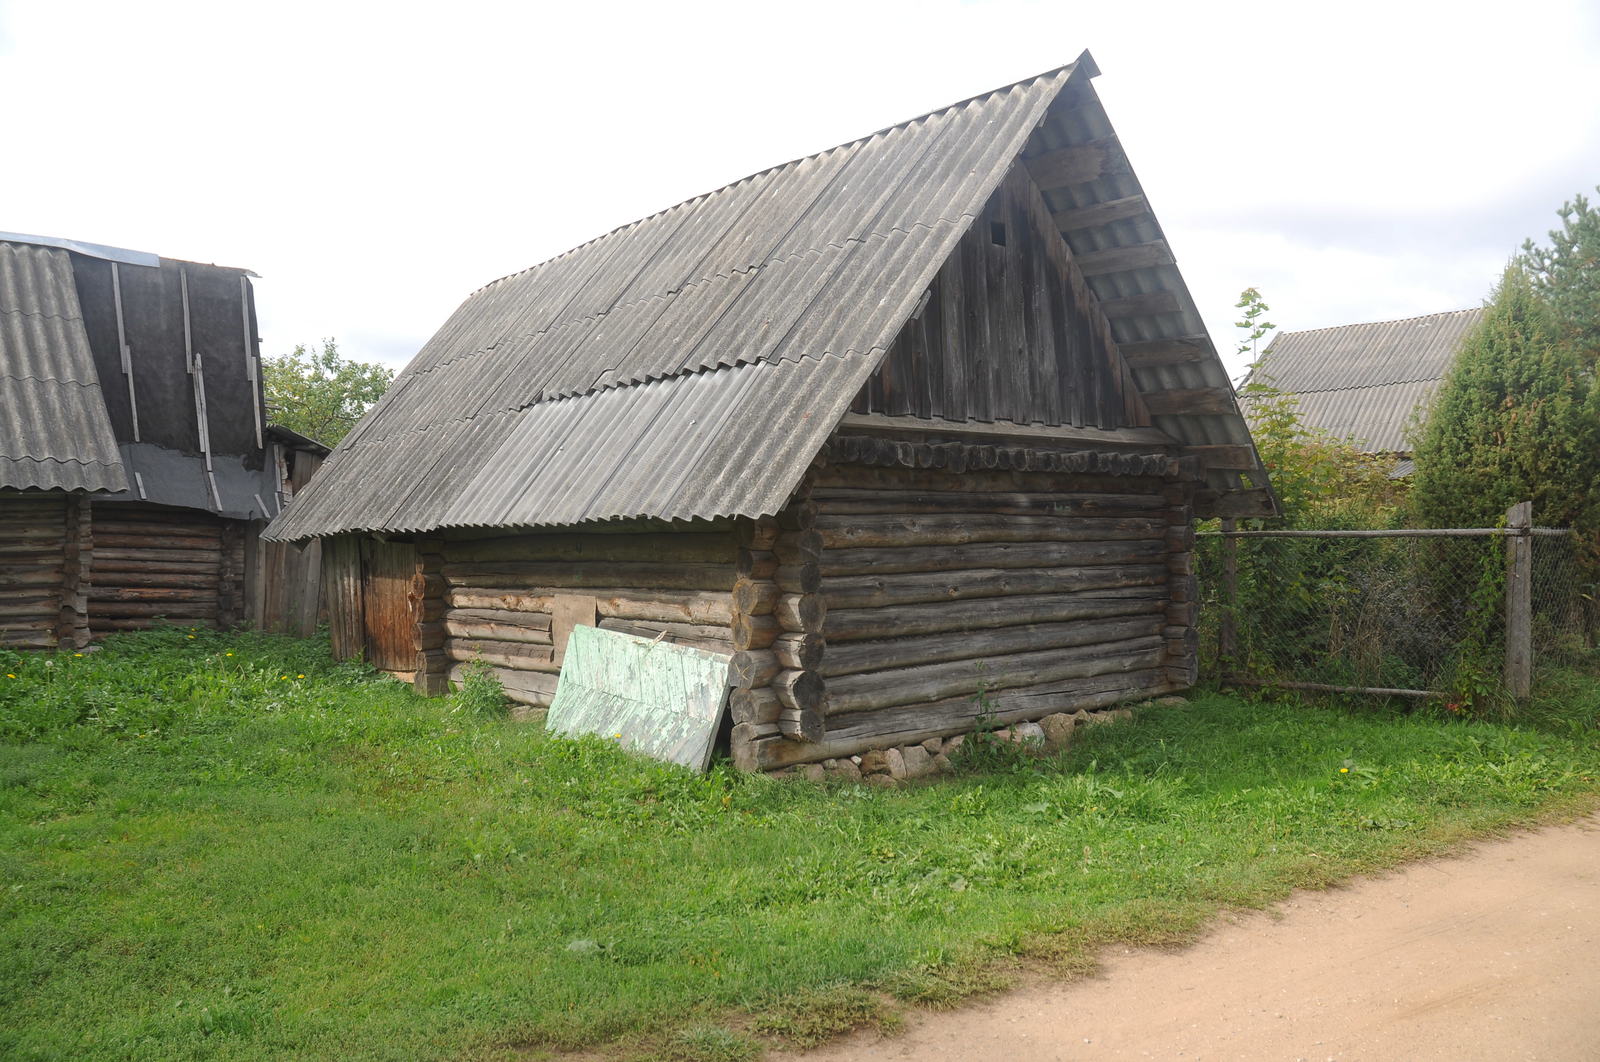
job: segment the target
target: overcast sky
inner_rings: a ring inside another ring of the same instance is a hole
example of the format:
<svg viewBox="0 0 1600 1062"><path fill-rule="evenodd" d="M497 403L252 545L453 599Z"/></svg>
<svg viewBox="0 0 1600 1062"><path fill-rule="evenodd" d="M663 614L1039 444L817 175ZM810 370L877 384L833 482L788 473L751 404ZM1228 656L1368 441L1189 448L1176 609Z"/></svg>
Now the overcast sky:
<svg viewBox="0 0 1600 1062"><path fill-rule="evenodd" d="M1524 236L1544 237L1563 201L1600 183L1600 1L1301 3L1008 2L834 3L353 3L0 0L0 230L63 236L254 269L265 353L332 335L348 355L402 366L470 291L617 226L751 173L1092 53L1104 74L1095 83L1220 349L1231 355L1239 290L1259 286L1280 328L1295 330L1477 306Z"/></svg>

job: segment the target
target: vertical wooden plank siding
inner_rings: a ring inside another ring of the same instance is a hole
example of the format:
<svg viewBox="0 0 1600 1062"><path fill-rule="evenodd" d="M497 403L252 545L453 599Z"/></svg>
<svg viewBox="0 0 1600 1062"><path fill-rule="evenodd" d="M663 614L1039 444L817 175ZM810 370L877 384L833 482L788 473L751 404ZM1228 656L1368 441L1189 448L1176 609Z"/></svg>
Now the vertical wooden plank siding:
<svg viewBox="0 0 1600 1062"><path fill-rule="evenodd" d="M1150 421L1106 320L1031 177L1018 165L1009 174L934 279L923 311L908 321L852 407L854 411L965 421L1033 423L1101 427L1149 426Z"/></svg>
<svg viewBox="0 0 1600 1062"><path fill-rule="evenodd" d="M416 669L415 618L412 603L412 585L417 565L417 546L408 542L386 542L366 537L362 542L362 576L364 657L377 668L411 676Z"/></svg>
<svg viewBox="0 0 1600 1062"><path fill-rule="evenodd" d="M341 660L360 658L365 650L365 627L362 579L362 559L361 538L347 534L321 539L321 570L322 594L328 610L331 646L334 657Z"/></svg>

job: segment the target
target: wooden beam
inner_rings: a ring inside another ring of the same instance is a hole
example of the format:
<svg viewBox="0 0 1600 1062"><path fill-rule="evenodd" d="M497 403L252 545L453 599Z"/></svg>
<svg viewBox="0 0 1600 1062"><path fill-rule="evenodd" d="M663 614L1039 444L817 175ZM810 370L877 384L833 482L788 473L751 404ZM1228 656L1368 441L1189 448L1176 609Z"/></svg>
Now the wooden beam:
<svg viewBox="0 0 1600 1062"><path fill-rule="evenodd" d="M1146 448L1172 446L1179 442L1173 436L1154 428L1128 428L1110 429L1084 428L1069 426L1022 425L1003 421L988 423L972 421L962 422L913 417L849 413L842 418L839 428L898 433L935 434L992 441L1010 439L1021 440L1047 440L1092 443L1105 446Z"/></svg>
<svg viewBox="0 0 1600 1062"><path fill-rule="evenodd" d="M1151 415L1223 415L1237 412L1232 388L1209 387L1192 389L1176 389L1150 392L1143 395Z"/></svg>
<svg viewBox="0 0 1600 1062"><path fill-rule="evenodd" d="M1180 312L1182 308L1176 294L1171 291L1157 291L1130 296L1100 300L1100 305L1104 314L1113 320L1128 317Z"/></svg>
<svg viewBox="0 0 1600 1062"><path fill-rule="evenodd" d="M1116 221L1140 216L1150 212L1148 203L1144 195L1134 195L1087 206L1054 212L1053 219L1058 228L1065 232L1095 227Z"/></svg>
<svg viewBox="0 0 1600 1062"><path fill-rule="evenodd" d="M1130 342L1119 344L1119 349L1125 361L1131 369L1137 370L1177 364L1195 363L1205 359L1212 349L1209 337L1202 335L1193 335L1172 338Z"/></svg>
<svg viewBox="0 0 1600 1062"><path fill-rule="evenodd" d="M1078 266L1086 277L1090 277L1142 268L1174 264L1174 257L1164 239L1146 243L1095 251L1076 256Z"/></svg>
<svg viewBox="0 0 1600 1062"><path fill-rule="evenodd" d="M1126 173L1130 170L1128 161L1115 137L1107 137L1047 152L1033 158L1026 158L1022 160L1037 185L1044 191L1088 182L1108 175Z"/></svg>
<svg viewBox="0 0 1600 1062"><path fill-rule="evenodd" d="M1242 470L1251 470L1258 467L1257 459L1253 448L1248 445L1220 444L1188 445L1181 451L1184 456L1198 457L1206 468L1213 469Z"/></svg>
<svg viewBox="0 0 1600 1062"><path fill-rule="evenodd" d="M1205 500L1197 496L1196 515L1201 518L1219 517L1224 518L1264 518L1279 515L1269 492L1263 489L1251 489L1227 492Z"/></svg>

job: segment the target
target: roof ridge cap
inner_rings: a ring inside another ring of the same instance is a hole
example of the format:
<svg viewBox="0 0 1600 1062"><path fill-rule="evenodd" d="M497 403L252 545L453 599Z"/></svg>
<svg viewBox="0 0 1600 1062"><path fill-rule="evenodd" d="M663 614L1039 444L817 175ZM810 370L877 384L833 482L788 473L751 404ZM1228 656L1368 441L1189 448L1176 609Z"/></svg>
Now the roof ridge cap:
<svg viewBox="0 0 1600 1062"><path fill-rule="evenodd" d="M1350 322L1345 324L1324 326L1317 328L1292 331L1281 331L1275 334L1272 346L1285 336L1295 336L1353 328L1389 324L1400 324L1433 318L1480 312L1484 307L1479 306L1392 319L1369 321Z"/></svg>

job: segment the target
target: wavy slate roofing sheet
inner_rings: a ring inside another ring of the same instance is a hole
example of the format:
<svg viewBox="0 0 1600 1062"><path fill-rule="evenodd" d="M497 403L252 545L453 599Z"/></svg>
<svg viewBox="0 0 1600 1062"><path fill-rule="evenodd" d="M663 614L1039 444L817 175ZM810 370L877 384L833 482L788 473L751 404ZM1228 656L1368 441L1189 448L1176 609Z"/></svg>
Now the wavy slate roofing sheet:
<svg viewBox="0 0 1600 1062"><path fill-rule="evenodd" d="M125 491L128 480L104 403L67 252L56 248L0 242L0 488Z"/></svg>
<svg viewBox="0 0 1600 1062"><path fill-rule="evenodd" d="M1308 425L1354 441L1369 453L1408 452L1412 447L1405 434L1415 416L1428 405L1454 359L1463 338L1481 319L1482 309L1468 309L1405 319L1282 333L1274 337L1252 378L1298 397L1301 420Z"/></svg>
<svg viewBox="0 0 1600 1062"><path fill-rule="evenodd" d="M401 531L472 525L548 525L627 516L687 518L760 514L779 508L931 281L1075 68L1070 66L753 176L610 233L552 260L479 289L457 310L267 533L287 540L359 529Z"/></svg>
<svg viewBox="0 0 1600 1062"><path fill-rule="evenodd" d="M1052 211L1143 195L1088 80L1098 72L1086 54L1079 62L760 173L622 228L474 293L451 316L266 534L280 540L356 531L420 531L449 526L536 526L635 516L683 519L769 513L780 507L959 240L1018 157L1091 142L1108 144L1108 175L1046 192ZM1134 370L1141 391L1214 387L1231 397L1228 381L1175 264L1094 277L1090 285L1102 301L1153 291L1165 305L1114 320L1120 341L1198 336L1199 357L1189 363ZM1076 254L1162 239L1159 226L1146 208L1142 215L1065 233ZM1183 443L1251 443L1239 413L1157 417L1157 425ZM1242 487L1238 471L1215 470L1210 479L1222 491ZM1253 485L1267 486L1258 461Z"/></svg>

